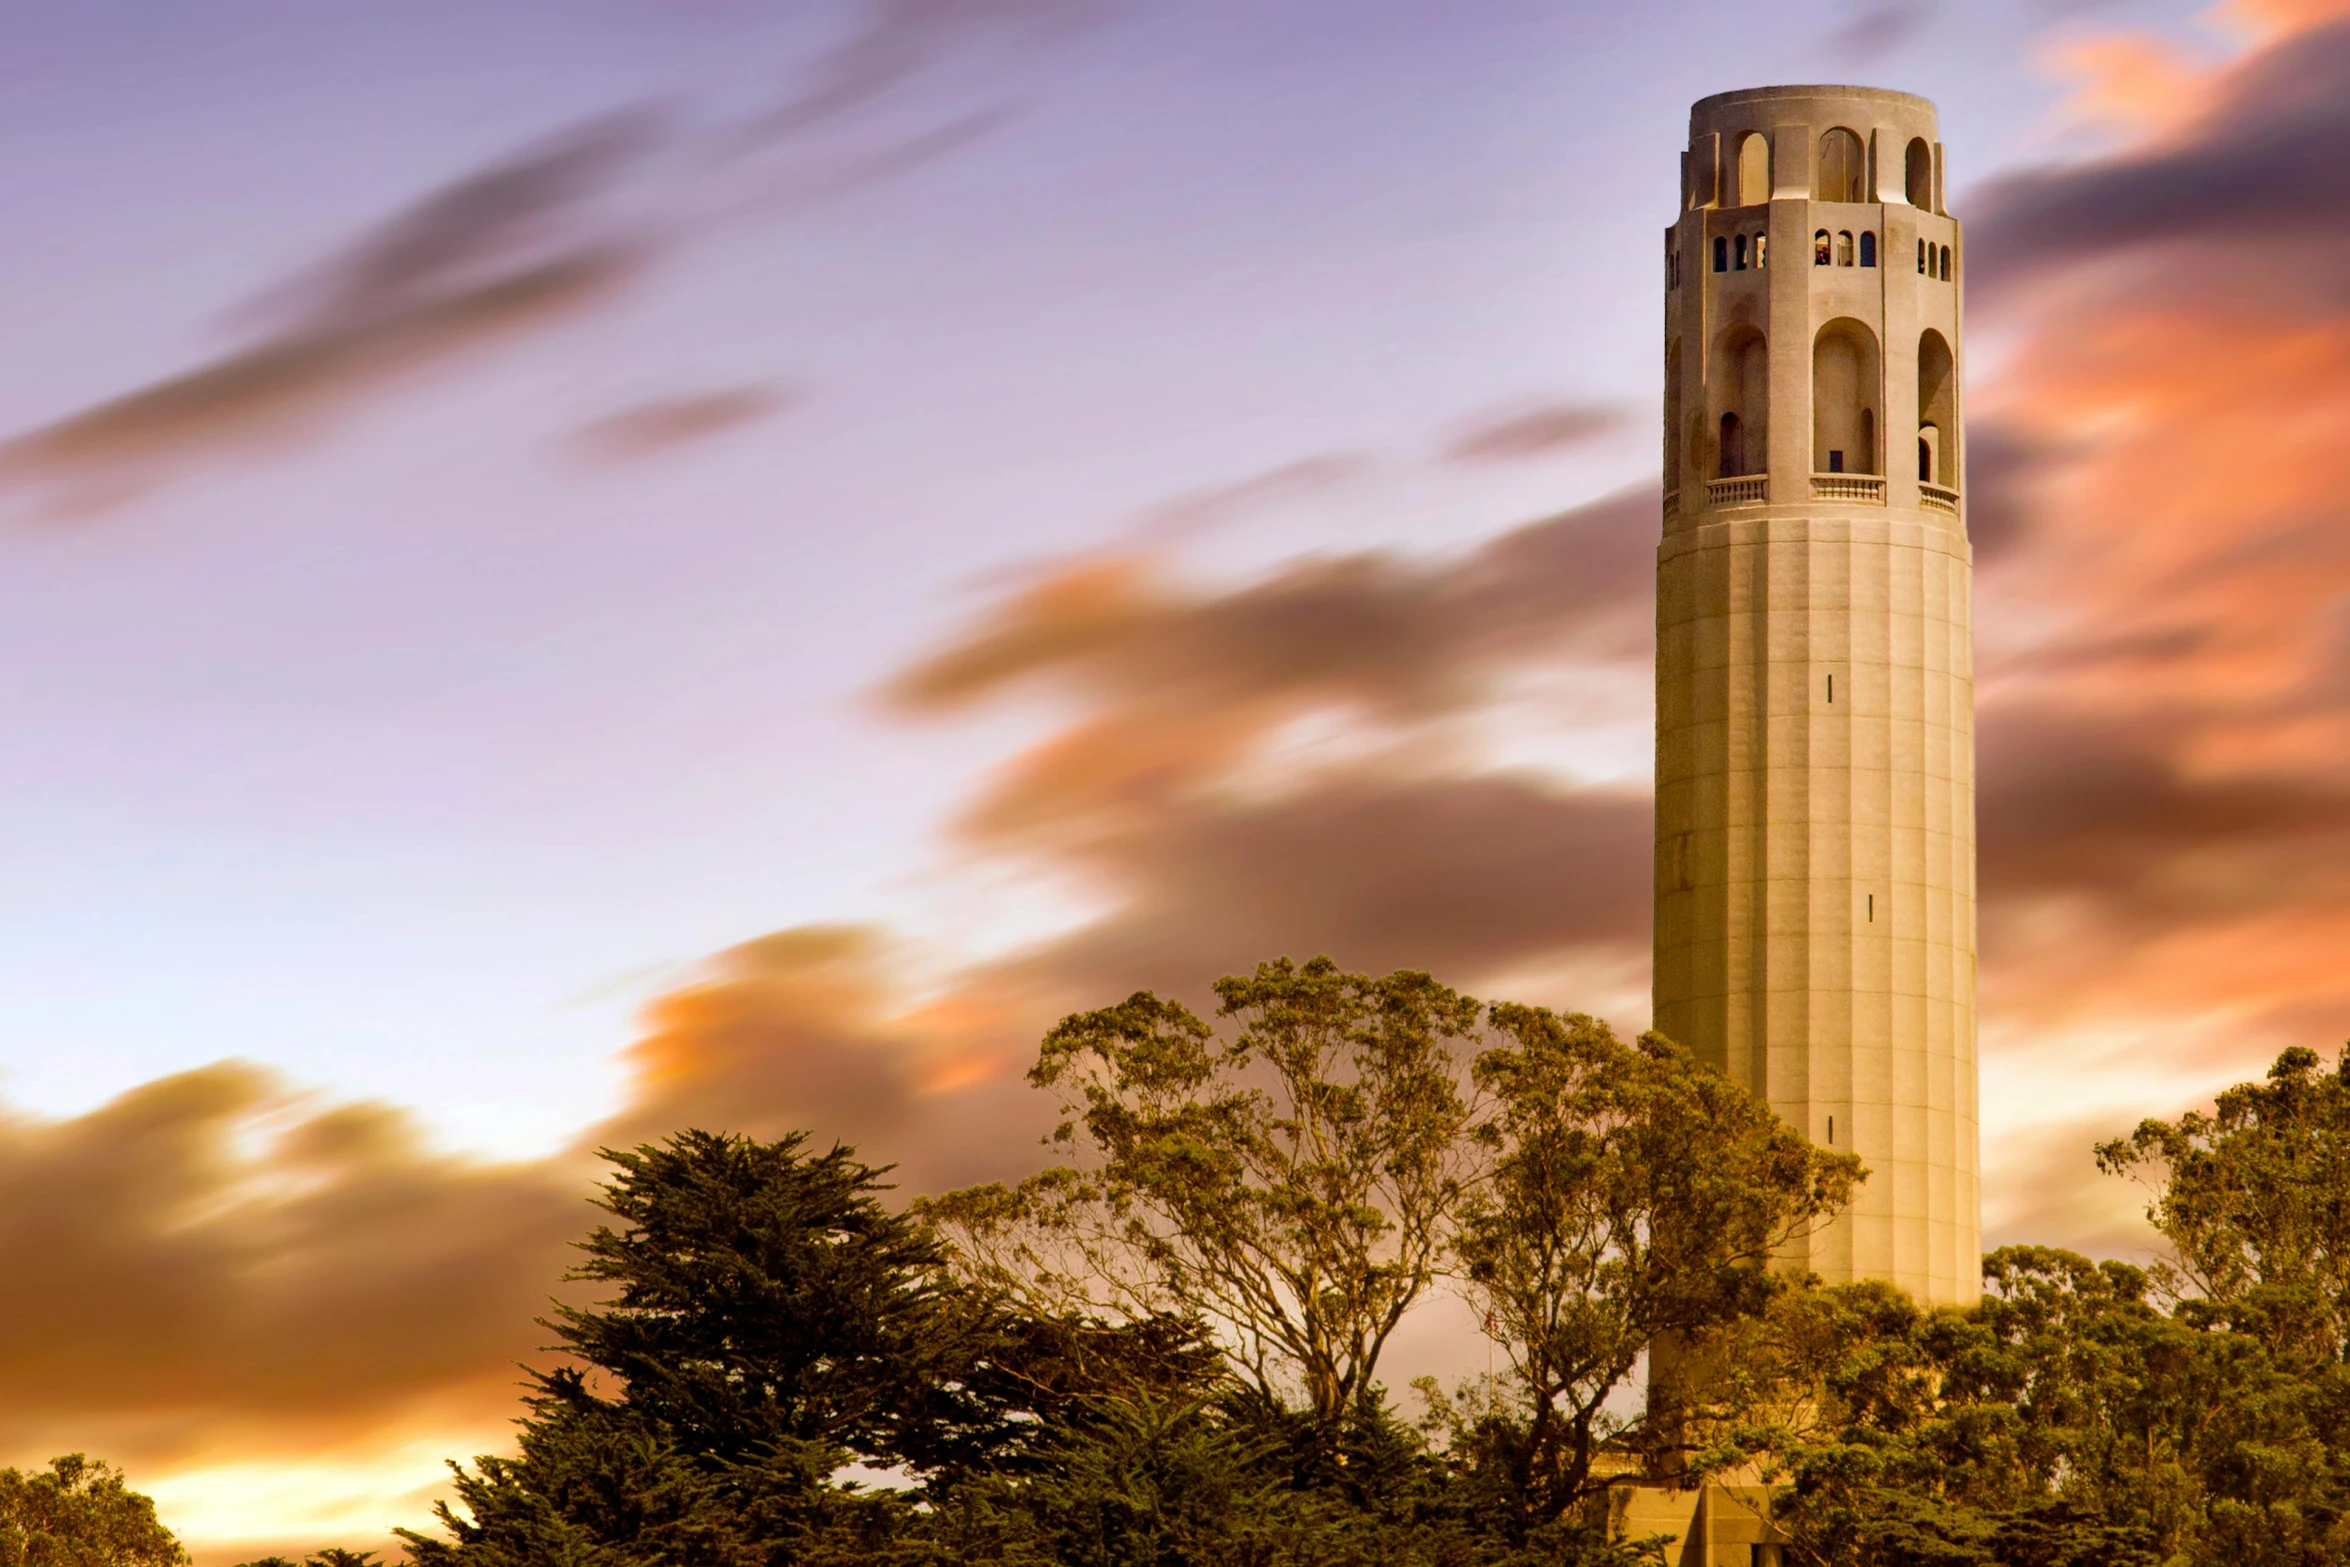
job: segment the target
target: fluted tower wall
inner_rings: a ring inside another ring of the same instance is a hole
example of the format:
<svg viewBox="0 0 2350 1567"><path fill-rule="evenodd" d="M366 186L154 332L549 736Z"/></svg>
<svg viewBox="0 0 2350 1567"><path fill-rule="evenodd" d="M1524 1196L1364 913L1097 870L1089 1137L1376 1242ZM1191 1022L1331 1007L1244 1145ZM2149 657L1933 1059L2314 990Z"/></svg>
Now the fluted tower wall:
<svg viewBox="0 0 2350 1567"><path fill-rule="evenodd" d="M1969 545L1964 524L1960 227L1943 210L1944 168L1933 104L1908 94L1849 87L1779 87L1720 94L1693 106L1680 216L1666 233L1665 529L1659 553L1654 1026L1747 1085L1816 1142L1859 1153L1872 1172L1850 1213L1802 1242L1790 1260L1834 1282L1884 1277L1929 1303L1971 1303L1979 1291L1974 765Z"/></svg>

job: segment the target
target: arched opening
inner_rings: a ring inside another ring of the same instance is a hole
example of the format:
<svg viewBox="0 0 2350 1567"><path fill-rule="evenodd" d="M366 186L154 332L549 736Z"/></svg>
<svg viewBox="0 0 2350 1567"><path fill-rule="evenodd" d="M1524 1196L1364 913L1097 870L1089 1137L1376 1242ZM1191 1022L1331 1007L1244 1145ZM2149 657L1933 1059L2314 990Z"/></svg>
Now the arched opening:
<svg viewBox="0 0 2350 1567"><path fill-rule="evenodd" d="M1917 251L1917 270L1920 275L1930 275L1930 263L1929 248L1922 239L1918 242Z"/></svg>
<svg viewBox="0 0 2350 1567"><path fill-rule="evenodd" d="M1818 168L1814 196L1819 201L1858 203L1865 200L1866 155L1859 137L1849 129L1837 128L1825 133L1820 140Z"/></svg>
<svg viewBox="0 0 2350 1567"><path fill-rule="evenodd" d="M1854 239L1851 231L1839 231L1836 242L1836 265L1849 268L1855 264Z"/></svg>
<svg viewBox="0 0 2350 1567"><path fill-rule="evenodd" d="M1735 237L1735 270L1748 270L1749 237L1742 234Z"/></svg>
<svg viewBox="0 0 2350 1567"><path fill-rule="evenodd" d="M1939 332L1929 329L1921 334L1917 356L1919 437L1921 445L1921 481L1953 489L1957 469L1953 435L1957 425L1955 361L1948 343Z"/></svg>
<svg viewBox="0 0 2350 1567"><path fill-rule="evenodd" d="M1718 477L1737 477L1764 471L1767 451L1768 367L1767 343L1762 333L1750 323L1734 323L1718 337L1708 374L1708 413L1716 443L1713 468Z"/></svg>
<svg viewBox="0 0 2350 1567"><path fill-rule="evenodd" d="M1717 236L1713 241L1713 269L1716 273L1727 271L1728 242L1726 237Z"/></svg>
<svg viewBox="0 0 2350 1567"><path fill-rule="evenodd" d="M1940 250L1940 276L1942 281L1949 281L1952 277L1952 253L1950 247L1944 245Z"/></svg>
<svg viewBox="0 0 2350 1567"><path fill-rule="evenodd" d="M1874 268L1877 264L1877 245L1876 236L1873 231L1863 231L1859 238L1859 265L1865 268Z"/></svg>
<svg viewBox="0 0 2350 1567"><path fill-rule="evenodd" d="M1666 286L1668 290L1677 288L1679 279L1678 256L1673 235L1668 232L1665 237L1665 258Z"/></svg>
<svg viewBox="0 0 2350 1567"><path fill-rule="evenodd" d="M1831 261L1831 236L1828 230L1823 229L1815 232L1815 266L1828 266Z"/></svg>
<svg viewBox="0 0 2350 1567"><path fill-rule="evenodd" d="M1761 269L1767 265L1767 233L1759 233L1754 236L1753 251L1755 268Z"/></svg>
<svg viewBox="0 0 2350 1567"><path fill-rule="evenodd" d="M1905 170L1905 191L1909 205L1922 210L1930 210L1932 203L1932 152L1930 144L1922 138L1912 139L1907 148Z"/></svg>
<svg viewBox="0 0 2350 1567"><path fill-rule="evenodd" d="M1770 200L1770 145L1767 137L1759 132L1750 132L1741 139L1738 150L1738 181L1737 204L1741 206L1760 205Z"/></svg>
<svg viewBox="0 0 2350 1567"><path fill-rule="evenodd" d="M1837 318L1823 327L1815 340L1813 368L1814 426L1813 472L1874 474L1881 471L1877 456L1877 406L1879 398L1879 354L1876 336L1865 324L1850 318Z"/></svg>

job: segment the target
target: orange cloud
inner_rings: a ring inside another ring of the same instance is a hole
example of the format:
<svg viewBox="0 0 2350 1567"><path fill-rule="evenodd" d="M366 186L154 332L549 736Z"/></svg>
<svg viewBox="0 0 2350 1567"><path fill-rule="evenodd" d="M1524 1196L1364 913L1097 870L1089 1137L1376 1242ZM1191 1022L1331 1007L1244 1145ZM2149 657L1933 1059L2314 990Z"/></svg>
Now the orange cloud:
<svg viewBox="0 0 2350 1567"><path fill-rule="evenodd" d="M533 1326L586 1212L577 1166L487 1164L435 1152L403 1113L372 1105L316 1106L252 1067L229 1063L152 1082L78 1118L0 1122L0 1331L0 1452L102 1450L140 1464L341 1440L428 1414L440 1424L494 1423L513 1400L514 1364L541 1336Z"/></svg>

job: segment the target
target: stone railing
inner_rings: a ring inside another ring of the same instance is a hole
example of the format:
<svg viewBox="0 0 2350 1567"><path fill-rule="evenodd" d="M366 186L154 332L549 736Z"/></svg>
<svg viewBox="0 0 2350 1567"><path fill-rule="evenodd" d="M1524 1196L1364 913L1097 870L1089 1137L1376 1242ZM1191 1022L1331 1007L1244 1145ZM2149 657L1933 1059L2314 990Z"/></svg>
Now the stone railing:
<svg viewBox="0 0 2350 1567"><path fill-rule="evenodd" d="M1842 501L1881 505L1885 502L1885 480L1882 476L1841 473L1813 473L1811 483L1812 497L1817 500Z"/></svg>
<svg viewBox="0 0 2350 1567"><path fill-rule="evenodd" d="M1707 491L1709 506L1722 507L1767 503L1768 498L1768 475L1757 474L1707 481Z"/></svg>
<svg viewBox="0 0 2350 1567"><path fill-rule="evenodd" d="M1957 515L1959 511L1959 492L1953 489L1921 481L1920 488L1920 502L1923 507Z"/></svg>

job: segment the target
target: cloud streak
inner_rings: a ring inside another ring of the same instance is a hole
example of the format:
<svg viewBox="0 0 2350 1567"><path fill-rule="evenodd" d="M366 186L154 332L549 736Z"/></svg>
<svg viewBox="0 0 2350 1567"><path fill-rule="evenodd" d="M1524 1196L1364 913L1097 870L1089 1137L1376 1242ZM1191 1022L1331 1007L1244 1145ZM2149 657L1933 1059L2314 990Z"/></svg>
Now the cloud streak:
<svg viewBox="0 0 2350 1567"><path fill-rule="evenodd" d="M659 116L640 111L585 121L419 199L337 253L270 288L234 313L259 334L209 363L93 405L0 444L0 478L106 495L143 487L195 462L286 442L354 409L364 398L413 375L551 327L600 306L639 276L664 242L655 231L613 209L613 197L666 134Z"/></svg>
<svg viewBox="0 0 2350 1567"><path fill-rule="evenodd" d="M714 212L774 213L848 195L919 173L998 133L1017 116L1017 105L995 102L912 128L852 129L838 123L893 101L908 84L976 48L1056 37L1096 18L1092 0L863 0L847 38L812 64L783 102L745 126L687 131L670 115L641 107L592 117L518 149L415 199L325 258L268 287L229 314L243 340L222 355L0 440L0 484L42 491L49 516L78 516L109 508L210 462L283 450L348 418L393 387L539 337L611 306L675 250L712 229Z"/></svg>
<svg viewBox="0 0 2350 1567"><path fill-rule="evenodd" d="M601 464L629 463L659 457L721 437L779 414L797 401L795 394L773 385L745 385L652 399L624 407L586 423L571 433L566 443L582 459Z"/></svg>

